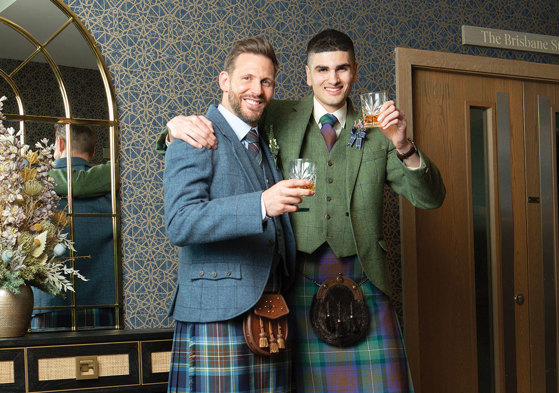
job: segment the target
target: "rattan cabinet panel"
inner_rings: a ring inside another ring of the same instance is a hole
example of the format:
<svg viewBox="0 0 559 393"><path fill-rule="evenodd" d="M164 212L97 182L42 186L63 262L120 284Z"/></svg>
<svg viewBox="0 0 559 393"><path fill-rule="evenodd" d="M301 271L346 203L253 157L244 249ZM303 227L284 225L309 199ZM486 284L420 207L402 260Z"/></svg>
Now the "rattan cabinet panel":
<svg viewBox="0 0 559 393"><path fill-rule="evenodd" d="M118 393L165 392L169 368L172 339L172 331L167 329L152 329L146 330L57 333L29 334L22 338L10 339L0 339L0 393L90 392L107 393Z"/></svg>

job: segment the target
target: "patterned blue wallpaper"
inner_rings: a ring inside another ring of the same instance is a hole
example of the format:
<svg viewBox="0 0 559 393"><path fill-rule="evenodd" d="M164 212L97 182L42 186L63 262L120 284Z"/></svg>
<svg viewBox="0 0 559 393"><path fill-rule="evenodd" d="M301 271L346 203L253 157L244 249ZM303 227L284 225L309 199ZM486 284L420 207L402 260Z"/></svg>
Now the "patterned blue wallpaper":
<svg viewBox="0 0 559 393"><path fill-rule="evenodd" d="M117 93L121 131L120 150L122 195L123 265L127 328L165 327L172 323L165 315L171 298L175 271L176 251L166 242L163 224L162 178L163 160L153 152L155 138L168 119L180 113L204 113L209 103L218 101L217 75L231 42L248 36L264 35L274 43L281 65L275 97L298 99L310 92L304 81L304 52L307 41L317 32L330 27L346 31L355 41L360 75L353 94L382 87L394 93L394 47L404 47L559 64L559 56L461 46L461 24L559 36L559 2L555 0L452 0L325 0L320 2L299 0L248 0L65 0L86 26L98 43L111 72ZM385 231L390 247L389 257L395 284L399 285L399 228L397 199L392 192L387 192Z"/></svg>

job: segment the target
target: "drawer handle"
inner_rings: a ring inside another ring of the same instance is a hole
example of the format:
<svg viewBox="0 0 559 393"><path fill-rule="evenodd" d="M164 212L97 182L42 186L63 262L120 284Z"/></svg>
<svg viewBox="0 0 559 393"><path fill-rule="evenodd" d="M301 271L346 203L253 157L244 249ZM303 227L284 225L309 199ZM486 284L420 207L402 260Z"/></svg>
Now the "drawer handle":
<svg viewBox="0 0 559 393"><path fill-rule="evenodd" d="M76 380L94 379L98 379L99 375L98 360L96 356L82 356L80 357L76 357Z"/></svg>

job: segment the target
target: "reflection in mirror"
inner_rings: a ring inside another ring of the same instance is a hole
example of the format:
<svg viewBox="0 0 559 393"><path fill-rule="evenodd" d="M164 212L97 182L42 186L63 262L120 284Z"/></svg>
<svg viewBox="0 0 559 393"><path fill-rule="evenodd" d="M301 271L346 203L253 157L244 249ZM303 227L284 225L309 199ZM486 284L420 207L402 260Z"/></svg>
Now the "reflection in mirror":
<svg viewBox="0 0 559 393"><path fill-rule="evenodd" d="M90 281L73 283L76 293L70 293L63 299L35 290L35 306L32 331L104 328L121 327L120 271L118 245L119 216L117 204L117 167L116 106L114 92L105 64L91 38L77 18L61 0L0 0L0 33L3 42L0 54L0 95L9 98L4 103L5 125L22 130L26 144L32 146L45 138L57 149L55 167L51 174L58 184L56 191L61 197L58 208L68 212L70 218L69 235L74 242L75 251L68 251L74 265ZM82 181L82 173L89 177ZM88 189L88 184L99 186ZM57 138L54 129L59 129Z"/></svg>

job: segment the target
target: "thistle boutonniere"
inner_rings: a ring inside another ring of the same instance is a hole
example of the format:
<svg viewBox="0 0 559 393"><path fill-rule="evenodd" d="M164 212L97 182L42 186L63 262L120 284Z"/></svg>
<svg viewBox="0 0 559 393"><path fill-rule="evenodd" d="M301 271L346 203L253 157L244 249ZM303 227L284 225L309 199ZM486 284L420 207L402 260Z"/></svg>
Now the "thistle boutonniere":
<svg viewBox="0 0 559 393"><path fill-rule="evenodd" d="M277 164L280 149L274 134L273 127L273 125L270 125L267 135L268 141L268 146L275 164L277 170L278 166L278 162Z"/></svg>
<svg viewBox="0 0 559 393"><path fill-rule="evenodd" d="M351 146L355 143L354 149L360 150L362 146L364 137L366 136L366 128L362 120L355 120L351 132L351 136L349 141L347 145Z"/></svg>

